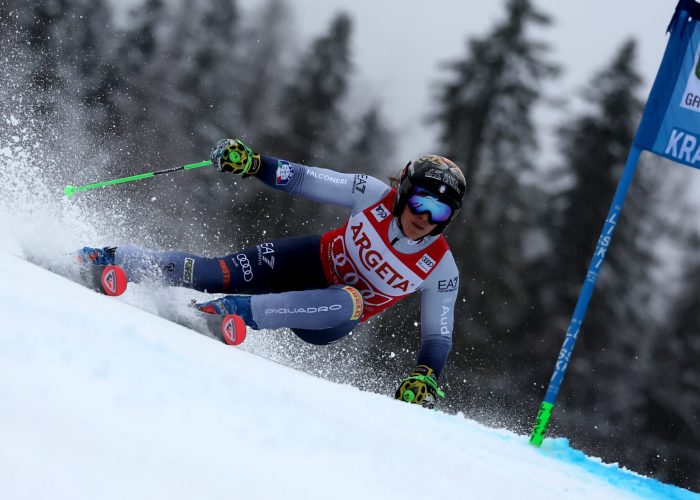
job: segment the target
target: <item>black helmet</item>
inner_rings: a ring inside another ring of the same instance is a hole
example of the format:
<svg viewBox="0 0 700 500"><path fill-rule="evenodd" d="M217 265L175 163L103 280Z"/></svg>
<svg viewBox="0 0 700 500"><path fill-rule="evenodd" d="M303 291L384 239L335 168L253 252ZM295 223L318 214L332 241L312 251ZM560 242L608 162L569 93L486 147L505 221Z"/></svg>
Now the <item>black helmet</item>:
<svg viewBox="0 0 700 500"><path fill-rule="evenodd" d="M451 221L461 207L466 187L465 177L459 167L453 162L445 157L434 155L425 155L408 164L402 171L393 208L393 215L398 218L401 214L414 187L420 187L425 189L452 208L452 213L448 220L437 224L437 227L429 234L436 235L441 233Z"/></svg>

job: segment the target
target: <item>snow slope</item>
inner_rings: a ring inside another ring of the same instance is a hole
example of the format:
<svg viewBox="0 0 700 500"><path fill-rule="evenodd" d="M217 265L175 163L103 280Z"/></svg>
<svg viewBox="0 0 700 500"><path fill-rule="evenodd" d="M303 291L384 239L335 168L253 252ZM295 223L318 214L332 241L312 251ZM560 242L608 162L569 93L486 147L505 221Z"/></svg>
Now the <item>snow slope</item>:
<svg viewBox="0 0 700 500"><path fill-rule="evenodd" d="M120 300L101 296L25 260L21 246L0 226L0 359L0 497L6 500L51 498L64 499L317 498L414 498L551 499L700 498L695 494L600 462L568 447L566 439L546 439L542 449L530 447L527 436L491 429L465 418L434 412L304 374L236 348L226 346Z"/></svg>

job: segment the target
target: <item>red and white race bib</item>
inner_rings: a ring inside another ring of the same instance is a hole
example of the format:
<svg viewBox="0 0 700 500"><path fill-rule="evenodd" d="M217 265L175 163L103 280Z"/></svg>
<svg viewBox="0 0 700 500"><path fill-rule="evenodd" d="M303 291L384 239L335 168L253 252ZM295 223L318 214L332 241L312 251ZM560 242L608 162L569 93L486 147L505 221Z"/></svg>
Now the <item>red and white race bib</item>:
<svg viewBox="0 0 700 500"><path fill-rule="evenodd" d="M351 216L344 226L325 233L321 240L321 248L324 271L330 283L351 285L359 290L363 297L365 304L362 321L381 311L415 291L435 268L448 249L447 241L441 236L422 251L411 254L398 253L390 244L388 235L390 225L394 217L390 212L397 192L393 190L375 204L360 212Z"/></svg>

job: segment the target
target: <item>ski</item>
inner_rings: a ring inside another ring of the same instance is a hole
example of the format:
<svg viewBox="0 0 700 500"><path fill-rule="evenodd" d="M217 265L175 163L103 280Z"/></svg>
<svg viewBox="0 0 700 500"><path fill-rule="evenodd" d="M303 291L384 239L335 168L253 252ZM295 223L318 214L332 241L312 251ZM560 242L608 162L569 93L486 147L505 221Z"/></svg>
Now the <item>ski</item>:
<svg viewBox="0 0 700 500"><path fill-rule="evenodd" d="M127 275L122 267L115 265L100 265L90 264L88 265L81 265L80 270L80 276L82 281L85 286L105 295L112 296L118 296L124 293L127 287Z"/></svg>
<svg viewBox="0 0 700 500"><path fill-rule="evenodd" d="M211 336L228 345L239 345L246 339L246 324L240 316L233 314L214 314L199 311L206 323L207 330Z"/></svg>

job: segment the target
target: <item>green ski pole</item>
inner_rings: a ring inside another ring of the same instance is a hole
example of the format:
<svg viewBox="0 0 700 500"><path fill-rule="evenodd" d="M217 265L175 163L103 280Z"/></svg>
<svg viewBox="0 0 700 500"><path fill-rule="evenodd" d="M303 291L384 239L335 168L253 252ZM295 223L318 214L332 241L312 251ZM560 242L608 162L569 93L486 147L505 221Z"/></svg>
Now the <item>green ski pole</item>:
<svg viewBox="0 0 700 500"><path fill-rule="evenodd" d="M158 175L183 170L188 170L213 165L210 160L189 164L177 167L125 177L107 181L99 182L87 185L77 186L66 185L64 188L64 194L66 197L70 197L80 191L103 187L122 183L135 181L148 178L154 177Z"/></svg>

